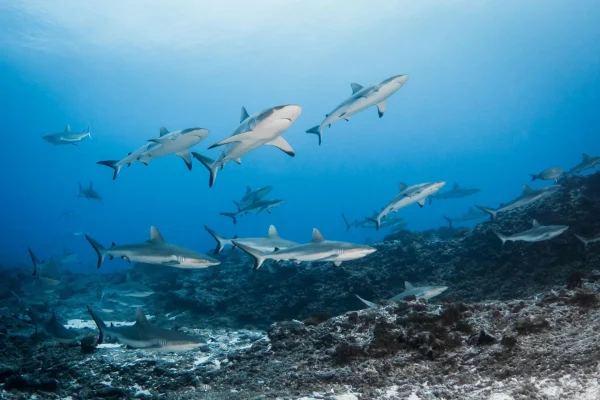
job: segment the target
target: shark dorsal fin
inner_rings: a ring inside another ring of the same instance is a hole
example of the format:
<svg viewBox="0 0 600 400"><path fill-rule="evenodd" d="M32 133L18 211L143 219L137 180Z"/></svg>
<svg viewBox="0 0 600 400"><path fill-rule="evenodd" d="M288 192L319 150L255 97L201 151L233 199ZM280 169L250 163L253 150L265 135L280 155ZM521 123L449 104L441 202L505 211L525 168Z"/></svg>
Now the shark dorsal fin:
<svg viewBox="0 0 600 400"><path fill-rule="evenodd" d="M351 83L352 94L356 94L358 92L363 89L363 86L359 84L355 83Z"/></svg>
<svg viewBox="0 0 600 400"><path fill-rule="evenodd" d="M410 282L406 281L405 282L405 290L409 290L414 288L414 287Z"/></svg>
<svg viewBox="0 0 600 400"><path fill-rule="evenodd" d="M453 185L453 189L458 189L460 187L458 183L454 182Z"/></svg>
<svg viewBox="0 0 600 400"><path fill-rule="evenodd" d="M165 242L162 236L156 227L152 226L151 225L150 232L150 238L148 241L148 242L159 243L163 243Z"/></svg>
<svg viewBox="0 0 600 400"><path fill-rule="evenodd" d="M408 185L403 182L399 182L398 185L400 192L401 192L407 189L408 187Z"/></svg>
<svg viewBox="0 0 600 400"><path fill-rule="evenodd" d="M132 281L129 271L126 276L126 282L130 282Z"/></svg>
<svg viewBox="0 0 600 400"><path fill-rule="evenodd" d="M248 186L247 185L246 194L247 194L251 192L251 188Z"/></svg>
<svg viewBox="0 0 600 400"><path fill-rule="evenodd" d="M541 226L541 224L535 219L533 219L532 224L533 228L536 228Z"/></svg>
<svg viewBox="0 0 600 400"><path fill-rule="evenodd" d="M136 325L148 325L149 323L141 308L138 308L136 314Z"/></svg>
<svg viewBox="0 0 600 400"><path fill-rule="evenodd" d="M160 127L159 132L159 136L162 137L168 134L169 133L168 129L164 127Z"/></svg>
<svg viewBox="0 0 600 400"><path fill-rule="evenodd" d="M64 131L66 133L70 133L71 131L70 124L67 124Z"/></svg>
<svg viewBox="0 0 600 400"><path fill-rule="evenodd" d="M528 185L524 184L522 187L523 191L523 194L531 194L529 193L533 192L533 188L532 190Z"/></svg>
<svg viewBox="0 0 600 400"><path fill-rule="evenodd" d="M583 162L584 161L588 161L590 158L591 157L587 154L586 153L582 153Z"/></svg>
<svg viewBox="0 0 600 400"><path fill-rule="evenodd" d="M318 229L314 228L313 231L312 238L312 242L319 242L324 241L324 237L323 236Z"/></svg>
<svg viewBox="0 0 600 400"><path fill-rule="evenodd" d="M245 107L243 107L241 108L240 123L249 118L249 115Z"/></svg>
<svg viewBox="0 0 600 400"><path fill-rule="evenodd" d="M274 225L270 225L268 232L267 238L278 238L280 237Z"/></svg>

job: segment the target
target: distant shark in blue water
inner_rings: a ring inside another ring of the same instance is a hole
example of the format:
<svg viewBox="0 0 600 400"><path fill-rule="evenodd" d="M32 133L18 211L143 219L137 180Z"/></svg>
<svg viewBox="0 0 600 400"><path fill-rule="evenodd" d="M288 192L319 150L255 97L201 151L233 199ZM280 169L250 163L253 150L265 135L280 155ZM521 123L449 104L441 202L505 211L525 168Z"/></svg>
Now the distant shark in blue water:
<svg viewBox="0 0 600 400"><path fill-rule="evenodd" d="M249 116L245 108L242 108L239 126L234 131L231 136L209 147L209 149L219 146L225 146L215 161L196 152L191 153L210 171L209 186L213 186L218 170L223 168L231 160L241 165L241 157L260 146L267 145L276 147L291 156L296 155L289 143L281 136L296 120L301 112L301 107L297 105L284 105L267 109L253 115Z"/></svg>
<svg viewBox="0 0 600 400"><path fill-rule="evenodd" d="M481 189L473 188L464 188L459 185L456 181L453 185L452 189L448 190L444 192L439 192L435 195L429 197L429 203L432 203L433 199L442 200L446 199L459 198L467 197L478 193Z"/></svg>
<svg viewBox="0 0 600 400"><path fill-rule="evenodd" d="M109 160L101 161L97 162L97 164L106 166L113 169L113 180L115 180L123 166L130 166L136 162L140 162L139 158L145 153L152 143L148 143L138 148L135 152L130 152L127 156L120 160Z"/></svg>
<svg viewBox="0 0 600 400"><path fill-rule="evenodd" d="M209 134L209 130L202 128L192 128L170 132L163 126L160 130L160 137L156 139L149 139L152 143L144 153L139 157L139 161L146 165L153 159L172 154L176 154L182 158L190 171L192 168L192 160L190 148L204 140Z"/></svg>
<svg viewBox="0 0 600 400"><path fill-rule="evenodd" d="M263 211L267 211L267 213L271 214L271 209L280 205L285 201L281 200L277 200L263 199L252 203L244 208L241 208L239 204L234 201L234 202L238 208L238 211L234 213L228 213L224 212L219 214L231 218L236 225L238 216L243 216L247 214L255 213L257 214Z"/></svg>
<svg viewBox="0 0 600 400"><path fill-rule="evenodd" d="M93 183L91 182L90 181L90 185L88 188L84 188L80 183L79 186L79 192L77 197L80 198L85 198L89 200L96 200L102 203L102 198L99 194L93 187Z"/></svg>
<svg viewBox="0 0 600 400"><path fill-rule="evenodd" d="M544 187L537 189L533 189L526 185L522 185L523 190L520 196L506 204L501 205L499 209L494 209L477 205L475 206L490 215L492 220L496 219L498 214L501 213L530 205L543 199L555 193L560 189L561 185L553 185Z"/></svg>
<svg viewBox="0 0 600 400"><path fill-rule="evenodd" d="M594 168L600 166L600 156L590 156L584 152L582 155L582 160L579 164L568 171L568 174L578 174L586 170Z"/></svg>
<svg viewBox="0 0 600 400"><path fill-rule="evenodd" d="M532 181L538 180L554 180L556 183L560 177L564 174L564 170L562 168L556 167L552 167L543 171L538 174L530 174L531 178L532 176Z"/></svg>
<svg viewBox="0 0 600 400"><path fill-rule="evenodd" d="M248 186L244 195L239 202L239 207L244 208L248 206L253 203L262 199L272 190L272 186L267 186L257 189L253 190Z"/></svg>
<svg viewBox="0 0 600 400"><path fill-rule="evenodd" d="M405 281L405 291L389 299L388 301L399 301L409 296L414 296L417 298L422 298L428 300L432 298L437 296L443 292L448 289L448 287L442 286L433 286L415 287L409 282ZM370 308L377 308L379 305L364 299L357 295L355 296Z"/></svg>
<svg viewBox="0 0 600 400"><path fill-rule="evenodd" d="M454 218L450 218L446 216L442 216L449 224L451 228L454 223L464 222L484 218L488 216L488 213L484 211L478 210L472 207L468 208L468 212L460 216Z"/></svg>
<svg viewBox="0 0 600 400"><path fill-rule="evenodd" d="M264 252L272 252L278 249L284 249L298 245L298 243L283 239L279 235L274 225L269 226L268 234L264 237L254 238L241 238L227 239L205 225L205 228L217 242L217 246L214 252L218 255L226 245L234 246L231 240L234 240L245 245Z"/></svg>
<svg viewBox="0 0 600 400"><path fill-rule="evenodd" d="M580 240L584 245L584 247L587 251L588 246L593 243L600 242L600 233L591 238L586 238L576 234L574 234L578 240Z"/></svg>
<svg viewBox="0 0 600 400"><path fill-rule="evenodd" d="M91 138L91 134L88 126L87 131L81 132L72 132L70 126L68 124L63 132L61 132L41 137L48 142L57 145L72 145L77 146L78 143L87 137Z"/></svg>
<svg viewBox="0 0 600 400"><path fill-rule="evenodd" d="M541 225L538 221L534 219L532 225L532 229L509 236L500 233L496 231L492 231L501 239L503 247L506 241L515 241L536 242L548 240L558 236L570 228L568 226L556 225L547 226Z"/></svg>
<svg viewBox="0 0 600 400"><path fill-rule="evenodd" d="M356 220L353 222L349 222L346 217L344 213L342 213L342 217L346 226L346 231L349 231L352 227L357 228L366 228L364 229L376 228L376 222L372 219L375 219L379 213L379 211L375 210L370 218L366 218L361 220ZM390 217L384 219L381 223L380 229L381 228L387 227L391 228L399 226L399 227L403 227L407 225L404 221L404 219L400 217L394 218Z"/></svg>
<svg viewBox="0 0 600 400"><path fill-rule="evenodd" d="M318 136L320 146L322 139L322 133L325 127L329 127L335 122L342 119L349 121L352 116L361 111L376 104L378 110L378 114L380 118L384 115L386 106L385 100L393 94L405 84L408 79L408 75L398 75L371 86L364 87L356 83L351 83L352 95L337 106L334 110L327 114L325 120L319 125L313 127L305 132L315 134Z"/></svg>

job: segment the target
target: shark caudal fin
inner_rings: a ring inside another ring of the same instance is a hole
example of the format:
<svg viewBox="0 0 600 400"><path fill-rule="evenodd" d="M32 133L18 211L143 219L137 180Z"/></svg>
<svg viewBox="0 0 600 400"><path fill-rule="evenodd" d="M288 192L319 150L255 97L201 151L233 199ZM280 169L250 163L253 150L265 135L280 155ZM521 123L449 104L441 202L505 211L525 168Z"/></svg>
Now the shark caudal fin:
<svg viewBox="0 0 600 400"><path fill-rule="evenodd" d="M237 213L219 213L220 215L225 216L231 218L232 218L234 224L237 224L237 218L236 220Z"/></svg>
<svg viewBox="0 0 600 400"><path fill-rule="evenodd" d="M380 229L381 225L380 219L376 217L377 218L373 218L367 217L366 219L375 223L376 225L376 230L378 231Z"/></svg>
<svg viewBox="0 0 600 400"><path fill-rule="evenodd" d="M578 240L579 239L584 245L584 249L587 250L590 240L579 235L575 234L574 234Z"/></svg>
<svg viewBox="0 0 600 400"><path fill-rule="evenodd" d="M207 232L217 241L217 245L214 251L215 254L219 254L223 249L226 245L233 245L231 241L231 240L221 236L213 230L208 227L205 225L204 227Z"/></svg>
<svg viewBox="0 0 600 400"><path fill-rule="evenodd" d="M346 231L349 231L351 227L351 226L348 222L344 214L345 213L342 213L342 217L346 225Z"/></svg>
<svg viewBox="0 0 600 400"><path fill-rule="evenodd" d="M88 311L97 326L99 331L99 335L98 339L97 344L102 344L103 342L104 331L108 328L107 327L103 320L88 306L90 305L86 305Z"/></svg>
<svg viewBox="0 0 600 400"><path fill-rule="evenodd" d="M103 165L113 169L113 178L111 179L115 180L120 171L121 167L122 166L118 164L120 160L107 160L103 161L100 161L96 163L99 165Z"/></svg>
<svg viewBox="0 0 600 400"><path fill-rule="evenodd" d="M322 132L319 124L318 126L315 126L306 131L306 133L316 134L318 137L319 145L321 145L322 141Z"/></svg>
<svg viewBox="0 0 600 400"><path fill-rule="evenodd" d="M449 217L443 216L444 219L449 223L449 227L452 228L453 226L452 218L451 220Z"/></svg>
<svg viewBox="0 0 600 400"><path fill-rule="evenodd" d="M495 220L497 215L497 210L490 208L477 205L475 207L489 214L490 214L491 220Z"/></svg>
<svg viewBox="0 0 600 400"><path fill-rule="evenodd" d="M92 138L89 125L88 125L87 129L85 133L86 133L88 138L91 139L92 139Z"/></svg>
<svg viewBox="0 0 600 400"><path fill-rule="evenodd" d="M354 295L367 306L370 308L378 308L379 305L377 304L364 299L357 295Z"/></svg>
<svg viewBox="0 0 600 400"><path fill-rule="evenodd" d="M102 264L104 258L106 254L105 253L105 248L98 242L87 235L85 235L86 240L91 244L97 254L97 268L100 268Z"/></svg>
<svg viewBox="0 0 600 400"><path fill-rule="evenodd" d="M529 174L532 178L531 180L532 182L535 181L538 177L538 175L536 174Z"/></svg>
<svg viewBox="0 0 600 400"><path fill-rule="evenodd" d="M33 252L29 247L28 250L28 251L32 261L34 267L33 271L32 276L36 276L37 274L37 265L45 263L44 262L44 260L40 260Z"/></svg>
<svg viewBox="0 0 600 400"><path fill-rule="evenodd" d="M266 254L258 250L248 246L242 244L232 239L232 244L239 248L253 257L255 261L253 269L255 271L260 268L266 259Z"/></svg>
<svg viewBox="0 0 600 400"><path fill-rule="evenodd" d="M508 237L502 234L501 233L494 230L491 231L498 236L498 237L502 242L502 246L503 248L507 240L509 240Z"/></svg>
<svg viewBox="0 0 600 400"><path fill-rule="evenodd" d="M213 159L210 158L202 155L196 152L192 152L192 155L197 159L206 167L210 174L209 183L209 187L212 187L216 179L217 174L218 170L218 166Z"/></svg>

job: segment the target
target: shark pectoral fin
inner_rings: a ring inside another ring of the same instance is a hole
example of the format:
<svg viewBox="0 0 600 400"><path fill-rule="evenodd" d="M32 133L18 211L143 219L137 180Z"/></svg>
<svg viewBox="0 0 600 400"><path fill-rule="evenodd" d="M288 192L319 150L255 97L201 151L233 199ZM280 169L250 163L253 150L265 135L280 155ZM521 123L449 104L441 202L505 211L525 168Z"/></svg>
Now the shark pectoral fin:
<svg viewBox="0 0 600 400"><path fill-rule="evenodd" d="M183 159L188 169L188 170L192 170L192 158L189 149L187 149L177 153L175 153Z"/></svg>
<svg viewBox="0 0 600 400"><path fill-rule="evenodd" d="M231 143L238 142L243 142L243 141L252 139L254 133L251 131L249 131L232 136L225 139L212 145L207 149L209 149Z"/></svg>
<svg viewBox="0 0 600 400"><path fill-rule="evenodd" d="M342 261L335 261L333 262L334 266L335 267L339 267L342 263Z"/></svg>
<svg viewBox="0 0 600 400"><path fill-rule="evenodd" d="M162 265L169 266L179 265L180 264L179 262L175 260L170 260L172 261L163 262Z"/></svg>
<svg viewBox="0 0 600 400"><path fill-rule="evenodd" d="M378 115L380 119L383 115L384 115L386 107L386 104L384 100L376 105L378 110Z"/></svg>
<svg viewBox="0 0 600 400"><path fill-rule="evenodd" d="M237 158L232 160L237 163L239 165L241 165L242 164L241 159L242 158Z"/></svg>
<svg viewBox="0 0 600 400"><path fill-rule="evenodd" d="M421 208L424 206L425 202L425 198L418 200L417 202Z"/></svg>
<svg viewBox="0 0 600 400"><path fill-rule="evenodd" d="M268 145L273 146L278 148L287 154L293 157L295 156L294 150L293 150L291 146L282 136L278 136L278 137L267 143L265 144Z"/></svg>
<svg viewBox="0 0 600 400"><path fill-rule="evenodd" d="M120 257L122 258L120 259L122 259L128 262L128 263L132 263L131 262L130 258L124 255Z"/></svg>
<svg viewBox="0 0 600 400"><path fill-rule="evenodd" d="M114 258L114 256L113 255L109 255L109 260L111 260L111 262Z"/></svg>

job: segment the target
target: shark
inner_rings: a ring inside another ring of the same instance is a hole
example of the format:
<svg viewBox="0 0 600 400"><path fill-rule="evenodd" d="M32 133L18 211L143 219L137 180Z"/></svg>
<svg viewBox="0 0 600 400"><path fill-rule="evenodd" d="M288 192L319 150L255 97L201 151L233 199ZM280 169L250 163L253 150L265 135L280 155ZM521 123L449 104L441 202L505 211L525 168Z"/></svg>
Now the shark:
<svg viewBox="0 0 600 400"><path fill-rule="evenodd" d="M57 262L59 265L80 264L81 264L81 262L78 257L78 253L68 251L63 249L63 253Z"/></svg>
<svg viewBox="0 0 600 400"><path fill-rule="evenodd" d="M442 188L445 184L445 182L441 181L439 182L430 182L409 186L404 183L400 182L399 187L400 191L382 210L378 215L369 219L375 223L378 231L381 227L382 219L384 219L389 213L396 212L400 209L412 204L417 203L421 208L424 206L426 198L434 194Z"/></svg>
<svg viewBox="0 0 600 400"><path fill-rule="evenodd" d="M501 232L493 231L502 242L503 248L506 241L514 241L537 242L549 240L558 236L564 232L570 227L559 225L551 225L547 226L541 225L535 218L532 222L532 229L509 236L499 233Z"/></svg>
<svg viewBox="0 0 600 400"><path fill-rule="evenodd" d="M278 249L284 249L298 245L298 243L281 238L274 225L270 225L267 235L265 237L253 238L241 238L227 239L205 225L204 227L216 241L217 245L214 252L217 254L221 252L226 245L234 246L233 240L263 252L272 252Z"/></svg>
<svg viewBox="0 0 600 400"><path fill-rule="evenodd" d="M573 174L578 174L586 170L594 168L600 166L600 156L590 156L584 152L582 155L582 161L577 165L569 170L568 174L572 175Z"/></svg>
<svg viewBox="0 0 600 400"><path fill-rule="evenodd" d="M59 145L72 145L77 146L79 142L83 140L87 137L91 138L91 134L88 126L87 131L81 132L72 132L70 126L71 125L67 125L64 131L57 133L44 136L41 138L56 146Z"/></svg>
<svg viewBox="0 0 600 400"><path fill-rule="evenodd" d="M297 263L304 262L325 262L332 261L337 268L342 262L359 259L366 256L376 251L376 248L364 245L345 242L325 240L322 234L316 228L313 229L312 240L310 243L298 245L284 249L277 249L273 252L264 252L241 243L236 240L232 240L233 244L253 257L255 261L254 266L255 271L262 265L265 260L270 259L277 261L291 260Z"/></svg>
<svg viewBox="0 0 600 400"><path fill-rule="evenodd" d="M59 322L54 311L53 311L50 318L48 320L40 322L39 318L32 312L28 313L30 317L36 324L36 336L40 333L42 333L53 341L64 344L73 344L77 343L77 334L63 325Z"/></svg>
<svg viewBox="0 0 600 400"><path fill-rule="evenodd" d="M253 203L263 199L272 189L272 186L267 186L257 189L253 190L248 186L244 195L239 202L239 208L245 208Z"/></svg>
<svg viewBox="0 0 600 400"><path fill-rule="evenodd" d="M532 177L531 181L540 180L554 180L556 183L560 177L564 174L564 170L562 168L558 167L551 167L537 174L530 174L531 178Z"/></svg>
<svg viewBox="0 0 600 400"><path fill-rule="evenodd" d="M234 202L238 208L238 211L234 213L220 213L220 215L232 218L234 224L238 223L237 222L237 217L246 215L251 213L255 213L257 214L265 210L271 215L271 209L276 207L280 205L285 201L281 200L277 200L263 199L250 204L244 208L241 208L239 203Z"/></svg>
<svg viewBox="0 0 600 400"><path fill-rule="evenodd" d="M431 286L415 287L409 282L405 280L405 291L387 300L388 301L400 301L409 296L413 296L427 300L437 296L449 288L445 286ZM355 296L370 308L375 308L379 307L379 305L364 299L357 295Z"/></svg>
<svg viewBox="0 0 600 400"><path fill-rule="evenodd" d="M85 198L89 200L96 200L102 203L102 197L97 193L93 187L93 182L90 182L90 186L87 188L83 188L81 184L79 184L79 191L78 198Z"/></svg>
<svg viewBox="0 0 600 400"><path fill-rule="evenodd" d="M475 220L487 217L489 215L486 211L479 210L471 206L466 213L460 216L452 218L445 216L442 217L448 222L450 227L452 227L454 222L455 223L465 222Z"/></svg>
<svg viewBox="0 0 600 400"><path fill-rule="evenodd" d="M115 180L119 174L121 170L121 168L125 166L130 167L133 163L137 162L141 162L140 158L148 149L153 143L147 143L142 146L133 152L129 152L127 156L120 160L110 160L98 161L97 164L106 166L113 169L113 180Z"/></svg>
<svg viewBox="0 0 600 400"><path fill-rule="evenodd" d="M448 190L444 192L440 192L433 196L429 196L429 204L431 204L434 198L438 200L450 199L455 198L461 198L471 196L480 192L480 189L474 188L464 188L459 185L456 181L453 185L452 189Z"/></svg>
<svg viewBox="0 0 600 400"><path fill-rule="evenodd" d="M206 167L210 173L209 186L213 186L219 169L221 169L231 160L241 165L241 157L264 145L268 145L278 148L290 156L295 156L294 151L289 143L281 136L296 120L301 112L301 107L297 105L284 105L266 109L250 116L243 106L241 112L240 123L231 136L210 146L209 149L224 146L216 160L211 159L193 151L192 155Z"/></svg>
<svg viewBox="0 0 600 400"><path fill-rule="evenodd" d="M134 325L117 327L112 325L108 326L105 323L88 305L87 310L98 327L99 333L98 345L102 343L105 335L111 337L132 348L138 348L168 352L183 351L191 350L206 344L198 338L178 332L157 327L149 323L141 308L138 308L136 314L136 320Z"/></svg>
<svg viewBox="0 0 600 400"><path fill-rule="evenodd" d="M190 148L204 140L209 134L209 130L204 128L191 128L169 132L165 127L160 127L160 137L156 139L150 139L151 144L148 148L138 159L141 162L146 165L153 159L172 154L176 154L182 158L187 166L188 170L192 170L192 160Z"/></svg>
<svg viewBox="0 0 600 400"><path fill-rule="evenodd" d="M37 272L36 277L41 283L43 285L47 287L50 286L56 286L60 284L61 280L60 263L51 258L45 266Z"/></svg>
<svg viewBox="0 0 600 400"><path fill-rule="evenodd" d="M522 194L518 197L508 203L501 205L499 209L494 209L477 205L476 207L489 214L492 220L496 219L498 214L504 212L531 205L555 193L560 189L561 185L552 185L537 189L533 189L526 185L522 185Z"/></svg>
<svg viewBox="0 0 600 400"><path fill-rule="evenodd" d="M150 227L150 238L146 242L134 244L120 245L114 245L110 248L106 248L86 234L85 237L92 246L97 254L97 267L100 268L105 257L107 256L111 259L118 257L129 262L136 262L147 263L186 269L198 269L220 264L221 262L204 254L179 246L165 242L159 231L153 226Z"/></svg>
<svg viewBox="0 0 600 400"><path fill-rule="evenodd" d="M114 295L126 297L133 297L140 298L147 297L155 293L151 288L150 288L140 283L133 281L129 273L127 273L125 282L103 289L101 298L107 295Z"/></svg>
<svg viewBox="0 0 600 400"><path fill-rule="evenodd" d="M600 242L600 232L598 235L597 233L594 237L590 238L586 238L576 234L574 234L577 238L578 239L584 244L584 247L587 251L588 245L598 242Z"/></svg>
<svg viewBox="0 0 600 400"><path fill-rule="evenodd" d="M349 223L343 212L342 217L346 225L346 231L349 231L352 227L357 228L362 228L369 229L376 228L376 223L372 219L366 218L362 220L355 220L354 222L350 222ZM406 226L406 222L405 224L403 218L390 218L392 217L384 219L381 223L381 228L388 227L393 227L397 225L401 225ZM376 209L373 214L371 218L376 218L379 213Z"/></svg>
<svg viewBox="0 0 600 400"><path fill-rule="evenodd" d="M107 297L107 300L112 303L125 307L130 308L136 308L143 307L145 304L142 298L138 297L118 296L112 297Z"/></svg>
<svg viewBox="0 0 600 400"><path fill-rule="evenodd" d="M325 127L329 127L337 121L344 119L348 122L353 115L374 105L377 107L379 118L384 115L386 107L386 99L402 87L408 81L408 75L397 75L380 82L374 85L366 87L356 83L351 83L352 95L339 104L334 110L330 112L320 124L309 129L305 132L312 134L317 134L319 145L322 143L322 134Z"/></svg>

